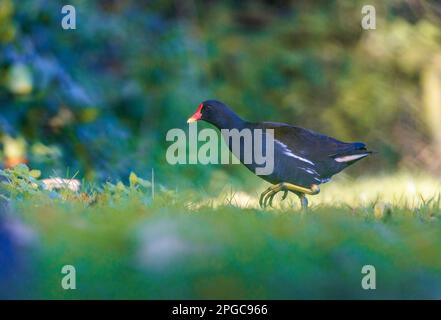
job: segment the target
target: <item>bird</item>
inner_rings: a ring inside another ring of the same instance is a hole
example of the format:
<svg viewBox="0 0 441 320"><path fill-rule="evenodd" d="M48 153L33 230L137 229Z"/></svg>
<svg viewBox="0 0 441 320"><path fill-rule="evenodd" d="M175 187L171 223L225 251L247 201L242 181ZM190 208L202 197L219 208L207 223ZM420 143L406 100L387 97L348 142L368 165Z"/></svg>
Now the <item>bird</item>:
<svg viewBox="0 0 441 320"><path fill-rule="evenodd" d="M274 122L250 122L242 119L228 106L219 100L206 100L199 104L196 111L186 122L190 123L201 120L212 124L220 130L230 130L235 129L240 130L247 129L254 130L259 129L263 132L267 132L267 129L272 129L273 134L274 166L273 171L267 175L259 176L271 184L260 196L259 203L262 208L271 207L276 194L283 191L282 202L290 191L298 196L302 210L308 207L307 195L317 195L320 191L319 185L330 181L331 177L356 162L370 155L372 151L368 150L365 143L359 142L344 142L312 130L284 123ZM244 144L241 140L241 148L237 157L249 170L254 171L258 166L254 161L245 163ZM227 143L230 150L233 154L232 143L228 139Z"/></svg>

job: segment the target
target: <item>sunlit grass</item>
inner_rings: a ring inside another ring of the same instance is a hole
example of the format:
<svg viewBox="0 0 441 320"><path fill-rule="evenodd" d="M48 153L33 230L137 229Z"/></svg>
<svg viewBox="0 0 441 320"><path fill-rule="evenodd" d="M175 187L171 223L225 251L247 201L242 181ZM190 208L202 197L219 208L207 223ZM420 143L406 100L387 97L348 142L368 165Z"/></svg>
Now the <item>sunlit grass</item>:
<svg viewBox="0 0 441 320"><path fill-rule="evenodd" d="M357 178L352 178L344 175L336 176L331 182L321 185L321 192L317 195L308 197L311 208L320 207L339 207L358 208L373 207L378 204L383 206L399 208L416 209L422 206L439 206L441 197L441 180L422 173L414 175L408 172L404 172L391 175L387 175L369 176ZM204 203L208 203L214 206L231 205L243 208L259 208L259 194L267 188L269 184L262 183L257 187L253 187L251 192L246 187L225 187L218 196L206 199ZM275 208L280 208L284 210L292 209L299 210L299 202L297 197L291 194L284 202L280 202L281 192L275 199L273 203Z"/></svg>

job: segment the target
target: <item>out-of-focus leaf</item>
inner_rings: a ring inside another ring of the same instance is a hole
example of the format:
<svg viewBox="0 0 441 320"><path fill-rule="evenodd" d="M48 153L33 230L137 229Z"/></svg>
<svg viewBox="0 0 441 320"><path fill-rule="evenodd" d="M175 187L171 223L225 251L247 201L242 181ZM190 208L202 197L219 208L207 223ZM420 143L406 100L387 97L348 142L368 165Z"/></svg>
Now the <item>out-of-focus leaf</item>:
<svg viewBox="0 0 441 320"><path fill-rule="evenodd" d="M19 95L27 95L31 93L33 88L33 83L32 74L28 66L18 63L12 66L9 70L7 77L7 86L10 91L14 94Z"/></svg>

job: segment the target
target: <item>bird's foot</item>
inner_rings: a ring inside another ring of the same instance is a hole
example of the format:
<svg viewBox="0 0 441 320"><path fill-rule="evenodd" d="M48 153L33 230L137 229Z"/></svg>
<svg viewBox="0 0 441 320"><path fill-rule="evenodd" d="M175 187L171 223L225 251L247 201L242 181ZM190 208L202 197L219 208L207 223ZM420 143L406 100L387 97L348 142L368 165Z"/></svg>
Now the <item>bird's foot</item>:
<svg viewBox="0 0 441 320"><path fill-rule="evenodd" d="M314 184L309 188L307 188L289 183L284 183L284 182L270 187L261 194L259 202L260 206L263 208L267 207L268 205L272 206L273 199L278 192L284 191L282 198L282 202L287 196L288 192L293 192L299 197L301 204L302 209L306 209L308 206L308 201L305 194L314 195L319 194L320 190L319 186Z"/></svg>

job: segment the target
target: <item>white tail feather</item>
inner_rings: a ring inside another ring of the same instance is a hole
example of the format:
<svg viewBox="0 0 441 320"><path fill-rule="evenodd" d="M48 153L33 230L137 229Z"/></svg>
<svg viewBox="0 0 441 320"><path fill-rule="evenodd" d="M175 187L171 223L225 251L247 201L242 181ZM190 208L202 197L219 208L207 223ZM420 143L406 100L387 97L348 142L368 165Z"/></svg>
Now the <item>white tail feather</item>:
<svg viewBox="0 0 441 320"><path fill-rule="evenodd" d="M335 161L340 162L348 162L356 160L364 157L368 155L368 153L363 153L365 154L361 154L351 155L335 158Z"/></svg>

